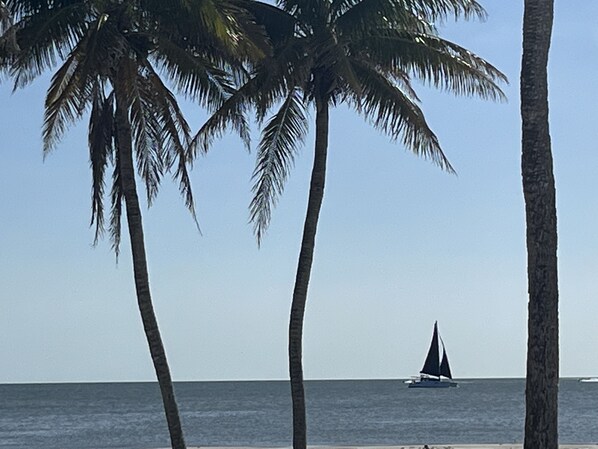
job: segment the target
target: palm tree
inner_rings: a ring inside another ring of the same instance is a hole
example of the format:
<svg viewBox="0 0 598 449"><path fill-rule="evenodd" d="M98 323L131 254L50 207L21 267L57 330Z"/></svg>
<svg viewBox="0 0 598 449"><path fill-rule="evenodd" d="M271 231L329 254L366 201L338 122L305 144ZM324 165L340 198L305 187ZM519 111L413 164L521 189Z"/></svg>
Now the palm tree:
<svg viewBox="0 0 598 449"><path fill-rule="evenodd" d="M136 172L145 185L147 200L150 205L156 195L163 176L172 171L188 208L194 216L193 198L187 168L191 160L190 130L173 94L161 80L160 71L167 73L179 89L205 106L220 105L230 87L226 74L220 68L237 52L260 54L257 47L241 37L256 26L238 20L245 20L238 7L218 0L167 2L156 0L123 1L115 0L9 0L2 5L4 25L10 16L16 20L1 28L2 37L14 36L18 45L16 53L4 53L0 67L14 79L15 88L24 86L47 69L61 62L53 77L46 97L43 131L44 153L49 153L57 144L68 127L90 111L88 141L92 179L92 211L91 224L95 226L96 243L107 226L117 257L121 238L121 220L124 202L130 240L138 305L161 393L172 446L177 449L185 449L185 443L169 368L151 299L141 212L137 191ZM106 170L113 167L109 214L104 211ZM109 223L105 226L105 215L109 215Z"/></svg>
<svg viewBox="0 0 598 449"><path fill-rule="evenodd" d="M496 68L469 51L440 37L431 23L450 17L484 17L484 10L476 1L468 0L280 0L279 5L287 19L268 22L263 11L271 7L254 3L256 18L262 19L274 47L274 53L253 66L250 77L214 114L200 130L194 141L207 149L213 137L231 125L247 134L246 122L240 118L252 108L262 124L270 110L278 108L264 126L258 148L250 215L259 244L270 221L271 211L282 191L295 157L308 128L307 109L315 107L315 148L308 203L292 301L289 328L289 366L293 411L293 448L306 449L306 425L302 359L302 337L305 307L315 245L316 232L325 184L330 108L344 102L351 106L378 129L401 141L406 148L433 161L446 171L453 171L435 135L428 126L411 83L412 76L447 91L499 100L504 96L497 83L507 79Z"/></svg>
<svg viewBox="0 0 598 449"><path fill-rule="evenodd" d="M555 186L549 129L548 104L547 68L553 18L553 0L525 0L523 28L523 49L521 73L522 159L522 178L526 212L529 302L528 307L528 340L526 386L526 408L524 448L558 449L558 391L559 367L557 247L557 219L555 201Z"/></svg>

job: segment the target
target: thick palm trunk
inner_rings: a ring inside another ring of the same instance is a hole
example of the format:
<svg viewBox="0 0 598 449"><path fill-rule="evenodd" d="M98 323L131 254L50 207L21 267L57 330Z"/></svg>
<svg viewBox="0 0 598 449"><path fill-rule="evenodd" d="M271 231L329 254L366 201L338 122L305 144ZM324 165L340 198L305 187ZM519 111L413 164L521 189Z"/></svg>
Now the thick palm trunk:
<svg viewBox="0 0 598 449"><path fill-rule="evenodd" d="M172 446L173 449L182 449L186 448L169 368L152 303L150 292L141 213L136 187L131 138L131 129L126 110L120 106L117 97L117 128L119 168L120 178L125 201L127 220L132 252L135 282L138 304L146 337L160 388Z"/></svg>
<svg viewBox="0 0 598 449"><path fill-rule="evenodd" d="M522 156L522 178L526 210L529 302L528 311L528 343L526 389L526 408L524 449L558 449L558 387L559 363L558 318L557 243L555 188L548 117L547 65L553 18L553 0L525 0L523 31L523 50L521 74Z"/></svg>
<svg viewBox="0 0 598 449"><path fill-rule="evenodd" d="M312 265L318 219L323 198L325 182L328 139L329 106L327 101L316 101L316 132L314 161L311 178L308 204L298 264L291 308L289 328L289 364L291 391L293 407L293 449L305 449L307 445L307 431L302 360L302 344L303 326L308 287Z"/></svg>

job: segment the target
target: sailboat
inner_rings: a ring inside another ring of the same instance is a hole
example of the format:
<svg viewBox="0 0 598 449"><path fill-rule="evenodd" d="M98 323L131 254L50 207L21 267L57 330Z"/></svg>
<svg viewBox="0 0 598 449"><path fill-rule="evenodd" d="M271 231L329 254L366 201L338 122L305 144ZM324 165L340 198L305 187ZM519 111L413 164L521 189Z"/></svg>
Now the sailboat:
<svg viewBox="0 0 598 449"><path fill-rule="evenodd" d="M453 381L447 354L442 340L439 336L437 322L435 322L432 340L423 368L420 372L420 376L411 380L408 385L409 388L440 388L455 387L459 384ZM439 357L439 340L442 345L442 358Z"/></svg>

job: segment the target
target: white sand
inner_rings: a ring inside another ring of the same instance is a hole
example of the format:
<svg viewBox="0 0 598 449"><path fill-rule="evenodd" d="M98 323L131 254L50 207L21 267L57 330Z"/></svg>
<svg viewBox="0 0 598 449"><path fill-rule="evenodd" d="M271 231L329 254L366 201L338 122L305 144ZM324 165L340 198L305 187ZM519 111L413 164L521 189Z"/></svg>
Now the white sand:
<svg viewBox="0 0 598 449"><path fill-rule="evenodd" d="M433 445L428 445L428 449L522 449L522 444L438 444ZM397 446L316 446L309 445L309 449L423 449L423 445ZM560 444L559 449L598 449L598 444L578 444L574 445L566 444ZM248 447L221 447L204 446L200 448L202 449L293 449L290 447L264 448ZM187 449L200 449L199 447L190 447Z"/></svg>

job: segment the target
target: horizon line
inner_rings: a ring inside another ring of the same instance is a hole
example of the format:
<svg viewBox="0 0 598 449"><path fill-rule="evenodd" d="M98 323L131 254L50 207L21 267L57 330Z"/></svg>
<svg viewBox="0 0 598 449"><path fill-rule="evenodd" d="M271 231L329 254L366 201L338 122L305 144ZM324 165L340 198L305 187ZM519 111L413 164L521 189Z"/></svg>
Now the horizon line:
<svg viewBox="0 0 598 449"><path fill-rule="evenodd" d="M153 383L157 384L158 380L89 380L55 381L51 380L49 381L14 381L0 382L0 386L5 385L49 385L53 384L57 385L66 384L112 384ZM187 383L207 383L246 382L288 382L289 378L272 378L268 379L218 379L196 380L173 380L174 384ZM405 381L414 377L413 375L408 377L384 378L321 378L305 379L306 382L335 381ZM453 379L457 381L480 380L524 380L526 376L498 376L496 377L457 377ZM558 379L564 380L587 378L593 376L563 376Z"/></svg>

